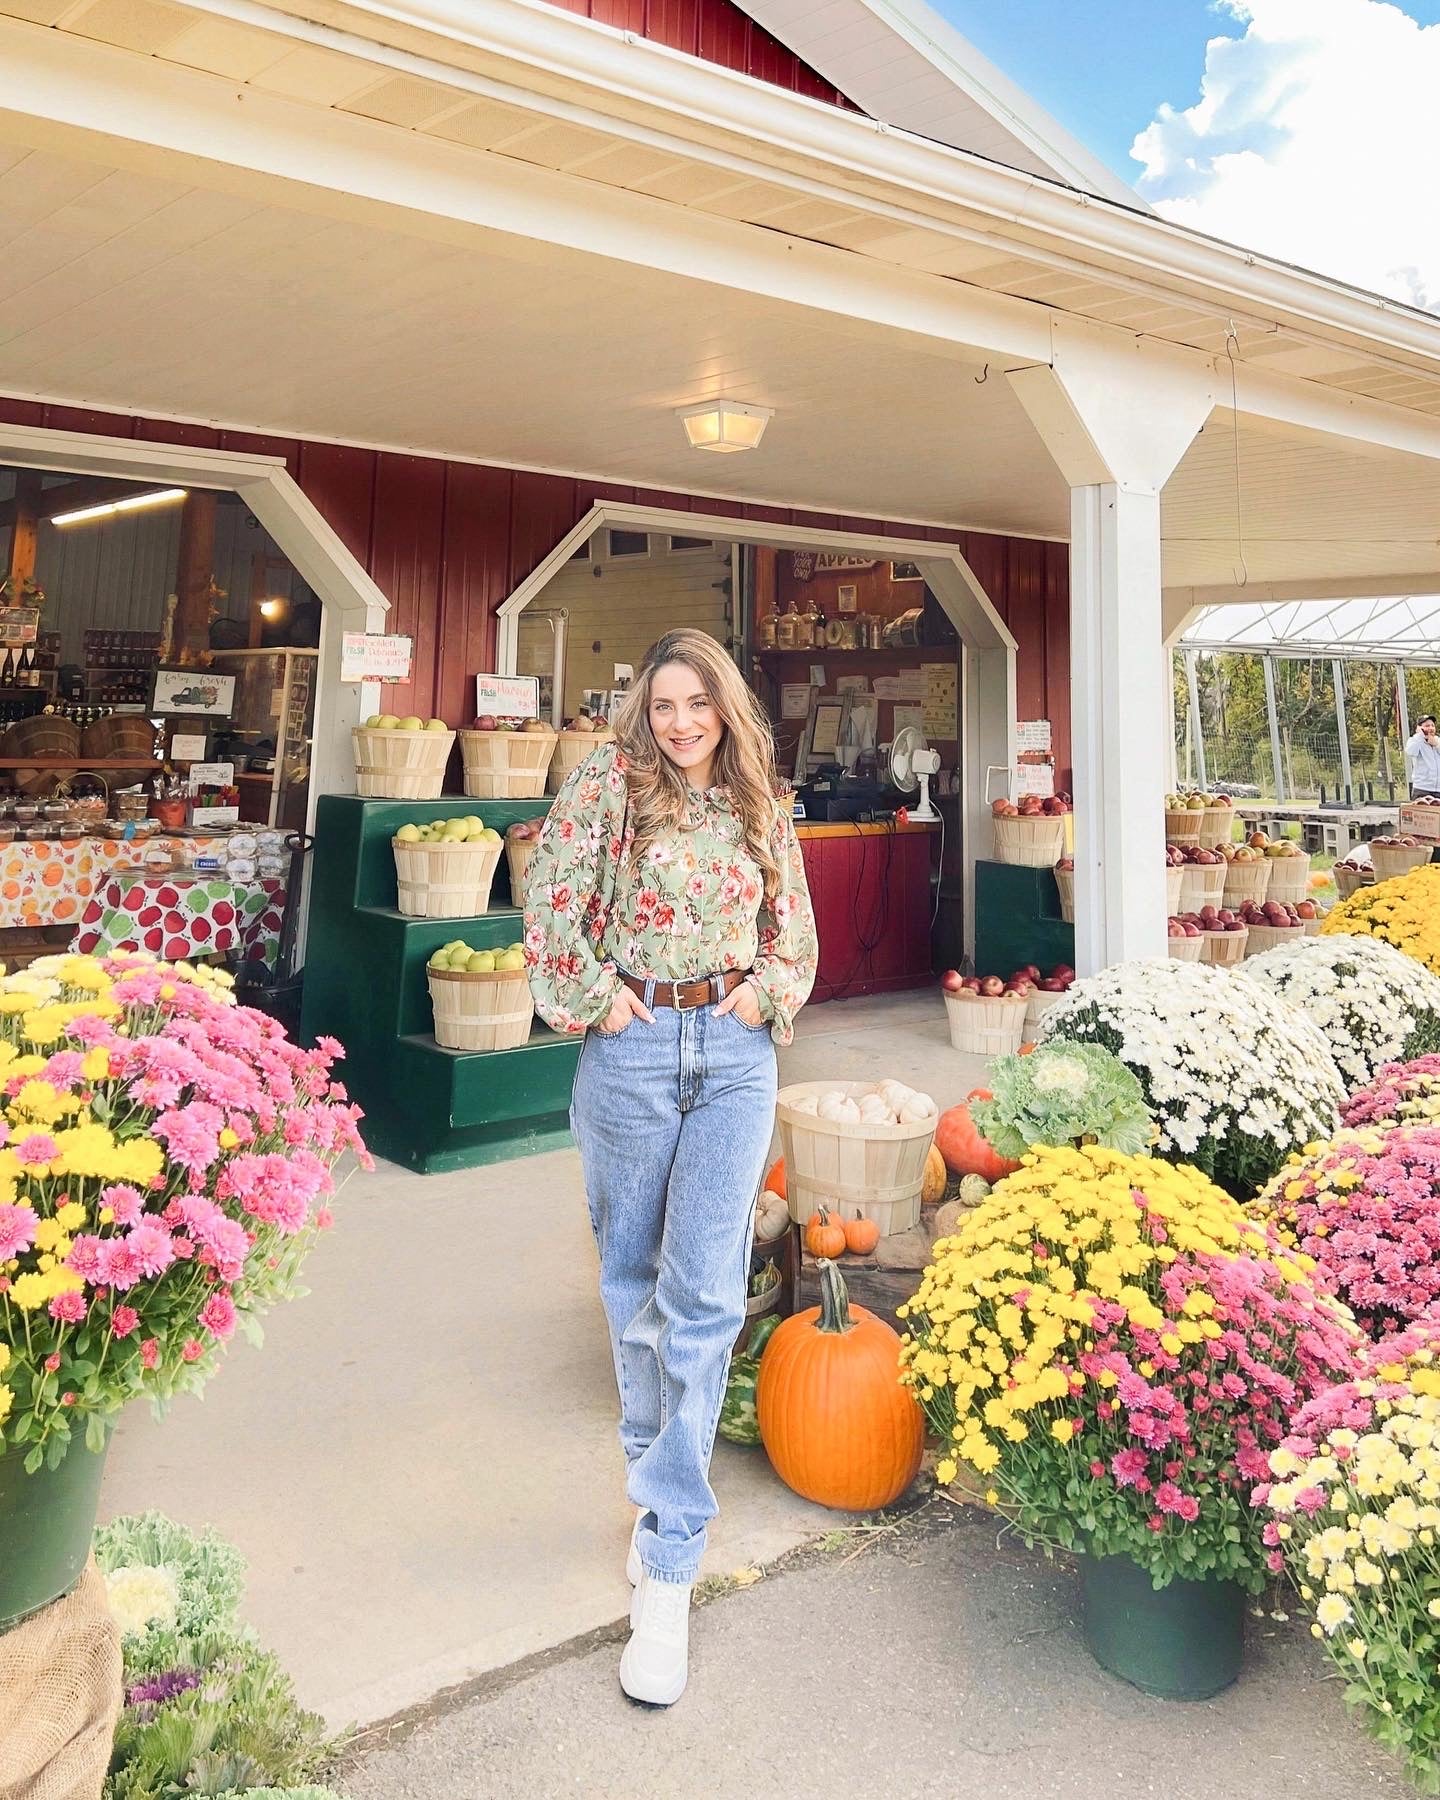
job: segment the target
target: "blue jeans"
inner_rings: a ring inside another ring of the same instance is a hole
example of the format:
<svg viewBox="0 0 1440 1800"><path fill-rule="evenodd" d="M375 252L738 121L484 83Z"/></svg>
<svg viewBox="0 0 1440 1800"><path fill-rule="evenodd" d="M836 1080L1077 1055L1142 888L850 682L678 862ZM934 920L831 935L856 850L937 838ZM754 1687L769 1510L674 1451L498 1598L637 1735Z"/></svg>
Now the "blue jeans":
<svg viewBox="0 0 1440 1800"><path fill-rule="evenodd" d="M758 1030L709 1006L690 1010L656 1008L654 1026L637 1018L617 1035L588 1032L577 1071L571 1111L600 1258L600 1290L610 1332L621 1411L620 1436L627 1461L629 1498L644 1514L637 1545L642 1566L654 1579L694 1583L705 1547L707 1522L718 1510L708 1471L733 1344L743 1324L755 1200L772 1134L776 1089L776 1060L768 1025Z"/></svg>

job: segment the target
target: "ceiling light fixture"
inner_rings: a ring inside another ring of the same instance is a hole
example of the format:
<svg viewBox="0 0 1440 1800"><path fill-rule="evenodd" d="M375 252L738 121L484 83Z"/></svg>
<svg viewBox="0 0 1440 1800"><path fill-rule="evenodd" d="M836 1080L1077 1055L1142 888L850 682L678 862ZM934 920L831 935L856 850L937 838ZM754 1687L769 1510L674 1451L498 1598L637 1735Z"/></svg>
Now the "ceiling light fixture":
<svg viewBox="0 0 1440 1800"><path fill-rule="evenodd" d="M726 453L755 449L759 445L775 409L727 400L713 400L677 410L676 416L682 421L690 446L697 449Z"/></svg>
<svg viewBox="0 0 1440 1800"><path fill-rule="evenodd" d="M112 517L120 514L186 498L188 491L182 488L172 488L144 493L54 516L51 523L57 526L65 526L93 520Z"/></svg>
<svg viewBox="0 0 1440 1800"><path fill-rule="evenodd" d="M269 621L279 618L285 609L286 602L282 598L270 597L261 602L258 609L262 617Z"/></svg>

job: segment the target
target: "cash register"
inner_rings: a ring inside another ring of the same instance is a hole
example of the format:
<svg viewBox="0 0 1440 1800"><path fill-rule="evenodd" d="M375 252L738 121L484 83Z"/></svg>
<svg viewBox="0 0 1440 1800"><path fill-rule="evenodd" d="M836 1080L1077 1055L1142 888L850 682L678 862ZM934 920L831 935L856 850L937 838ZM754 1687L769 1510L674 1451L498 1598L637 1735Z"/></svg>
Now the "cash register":
<svg viewBox="0 0 1440 1800"><path fill-rule="evenodd" d="M860 765L854 773L847 773L838 763L819 767L806 782L797 788L795 798L804 806L803 817L808 821L829 822L856 820L894 813L896 803L895 794Z"/></svg>

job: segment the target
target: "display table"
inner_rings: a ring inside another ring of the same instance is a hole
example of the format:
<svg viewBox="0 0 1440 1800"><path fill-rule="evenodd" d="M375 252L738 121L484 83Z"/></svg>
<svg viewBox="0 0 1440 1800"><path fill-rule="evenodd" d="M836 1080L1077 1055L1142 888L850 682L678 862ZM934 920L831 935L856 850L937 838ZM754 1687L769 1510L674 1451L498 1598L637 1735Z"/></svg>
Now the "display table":
<svg viewBox="0 0 1440 1800"><path fill-rule="evenodd" d="M187 857L216 852L224 840L211 837L176 838L151 836L144 844L83 835L59 840L18 839L0 846L0 928L28 927L35 928L78 923L107 876L115 867L133 864L148 846L160 843Z"/></svg>
<svg viewBox="0 0 1440 1800"><path fill-rule="evenodd" d="M146 950L171 962L240 949L246 958L274 966L284 908L285 882L274 878L238 884L214 873L140 873L128 871L103 878L95 896L90 900L71 948L77 953L104 956L119 950Z"/></svg>
<svg viewBox="0 0 1440 1800"><path fill-rule="evenodd" d="M797 822L796 828L816 922L820 960L811 1003L925 986L932 978L931 924L932 904L931 878L932 848L938 853L938 826L921 822L901 824L834 822Z"/></svg>

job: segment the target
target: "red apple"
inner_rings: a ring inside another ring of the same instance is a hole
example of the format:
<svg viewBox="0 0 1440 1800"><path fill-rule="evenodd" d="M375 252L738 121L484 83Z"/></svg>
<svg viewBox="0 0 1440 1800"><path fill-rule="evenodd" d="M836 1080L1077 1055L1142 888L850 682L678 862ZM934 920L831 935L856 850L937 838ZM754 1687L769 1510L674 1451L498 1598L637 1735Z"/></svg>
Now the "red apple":
<svg viewBox="0 0 1440 1800"><path fill-rule="evenodd" d="M1005 991L1005 983L997 976L988 976L981 979L979 986L979 991L983 996L994 997L999 995Z"/></svg>
<svg viewBox="0 0 1440 1800"><path fill-rule="evenodd" d="M958 993L965 985L965 980L956 969L948 969L941 975L941 986L943 991L947 993Z"/></svg>
<svg viewBox="0 0 1440 1800"><path fill-rule="evenodd" d="M967 992L978 993L981 985L980 978L972 976L970 977L965 977L962 982L962 989Z"/></svg>
<svg viewBox="0 0 1440 1800"><path fill-rule="evenodd" d="M492 731L497 729L497 718L493 715L479 715L474 720L473 729L480 731Z"/></svg>

